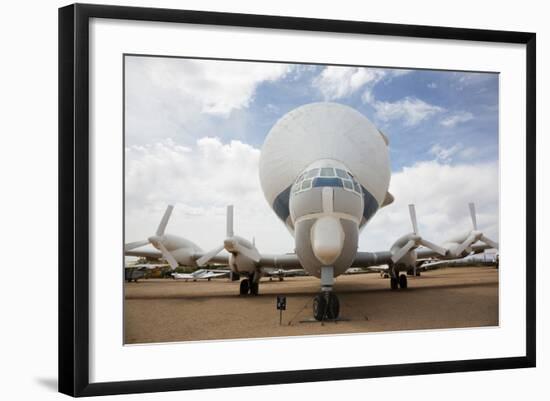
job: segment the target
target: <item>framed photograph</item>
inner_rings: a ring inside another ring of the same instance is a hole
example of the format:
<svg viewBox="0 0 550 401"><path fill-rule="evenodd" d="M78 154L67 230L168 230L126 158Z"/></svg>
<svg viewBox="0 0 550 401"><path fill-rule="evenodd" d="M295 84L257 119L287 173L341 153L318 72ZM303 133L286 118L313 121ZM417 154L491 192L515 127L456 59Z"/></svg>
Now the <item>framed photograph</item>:
<svg viewBox="0 0 550 401"><path fill-rule="evenodd" d="M59 263L59 391L74 396L85 396L535 367L535 33L193 11L77 4L59 9L59 246L65 256Z"/></svg>

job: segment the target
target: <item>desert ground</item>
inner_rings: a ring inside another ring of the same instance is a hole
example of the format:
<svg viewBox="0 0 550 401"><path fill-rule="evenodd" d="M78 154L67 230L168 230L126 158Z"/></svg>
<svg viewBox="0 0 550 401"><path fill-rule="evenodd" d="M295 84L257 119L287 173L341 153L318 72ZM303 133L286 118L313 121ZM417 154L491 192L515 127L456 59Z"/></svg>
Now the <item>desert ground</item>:
<svg viewBox="0 0 550 401"><path fill-rule="evenodd" d="M312 322L312 300L319 290L319 279L312 277L289 277L281 281L262 278L259 296L238 296L239 281L232 282L227 279L217 279L210 281L186 282L167 279L143 279L136 283L125 283L124 340L126 344L287 336L345 333L497 326L499 321L498 284L498 270L491 267L469 267L465 268L449 268L422 273L420 277L408 277L408 289L391 291L388 279L381 278L377 273L339 276L336 280L335 290L340 300L340 322ZM276 308L276 295L286 295L287 307L279 323L279 312Z"/></svg>

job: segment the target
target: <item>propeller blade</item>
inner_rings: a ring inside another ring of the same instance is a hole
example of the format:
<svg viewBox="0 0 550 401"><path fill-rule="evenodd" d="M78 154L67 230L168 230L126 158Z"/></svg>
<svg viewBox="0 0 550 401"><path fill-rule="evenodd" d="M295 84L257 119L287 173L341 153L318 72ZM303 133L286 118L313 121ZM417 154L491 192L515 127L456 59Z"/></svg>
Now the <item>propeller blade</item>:
<svg viewBox="0 0 550 401"><path fill-rule="evenodd" d="M471 218L473 226L473 230L476 230L477 232L477 221L476 217L475 204L473 203L469 203L469 206Z"/></svg>
<svg viewBox="0 0 550 401"><path fill-rule="evenodd" d="M447 249L444 248L429 241L422 239L418 242L422 245L436 252L442 256L445 256L447 252Z"/></svg>
<svg viewBox="0 0 550 401"><path fill-rule="evenodd" d="M124 251L128 251L139 247L144 246L150 243L149 240L143 240L139 241L128 243L124 245Z"/></svg>
<svg viewBox="0 0 550 401"><path fill-rule="evenodd" d="M409 240L406 244L395 253L391 258L394 263L396 263L410 251L416 244L417 243L413 240Z"/></svg>
<svg viewBox="0 0 550 401"><path fill-rule="evenodd" d="M233 225L233 205L229 205L227 206L226 225L226 238L230 238L234 236Z"/></svg>
<svg viewBox="0 0 550 401"><path fill-rule="evenodd" d="M203 266L215 256L224 249L223 245L220 246L204 254L203 256L196 260L196 264L199 266Z"/></svg>
<svg viewBox="0 0 550 401"><path fill-rule="evenodd" d="M234 246L236 251L238 252L257 263L258 262L260 261L261 257L257 250L248 248L238 243L237 242Z"/></svg>
<svg viewBox="0 0 550 401"><path fill-rule="evenodd" d="M166 248L162 242L158 242L158 245L164 257L170 265L172 269L178 268L179 264L173 256Z"/></svg>
<svg viewBox="0 0 550 401"><path fill-rule="evenodd" d="M459 247L455 250L457 256L460 255L476 241L476 237L474 233L471 233L463 243L459 245Z"/></svg>
<svg viewBox="0 0 550 401"><path fill-rule="evenodd" d="M488 238L483 235L480 238L480 240L493 248L497 249L498 251L499 247L499 244L496 242Z"/></svg>
<svg viewBox="0 0 550 401"><path fill-rule="evenodd" d="M168 205L168 206L164 214L158 227L156 232L156 236L163 236L167 225L173 209L173 205Z"/></svg>
<svg viewBox="0 0 550 401"><path fill-rule="evenodd" d="M416 217L415 207L414 204L409 204L408 206L413 229L414 234L418 234L417 218Z"/></svg>

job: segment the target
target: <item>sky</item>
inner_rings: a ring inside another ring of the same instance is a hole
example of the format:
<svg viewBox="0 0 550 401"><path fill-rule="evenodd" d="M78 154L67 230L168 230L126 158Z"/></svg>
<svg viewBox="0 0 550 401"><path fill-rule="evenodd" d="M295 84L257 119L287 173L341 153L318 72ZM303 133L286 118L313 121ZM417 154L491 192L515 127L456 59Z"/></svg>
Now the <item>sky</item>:
<svg viewBox="0 0 550 401"><path fill-rule="evenodd" d="M407 204L416 204L420 232L424 238L441 243L447 238L471 229L468 202L475 202L479 229L498 242L499 215L498 122L498 74L396 68L313 65L155 57L125 56L125 242L140 240L153 235L167 205L172 203L175 208L166 231L190 239L206 251L222 243L225 232L225 206L235 204L235 233L255 241L261 253L284 253L294 251L293 239L266 202L260 186L258 169L261 146L271 127L286 113L303 104L324 101L346 104L361 112L389 137L392 175L390 186L395 202L377 213L364 229L359 239L359 249L363 251L388 250L397 238L412 231Z"/></svg>

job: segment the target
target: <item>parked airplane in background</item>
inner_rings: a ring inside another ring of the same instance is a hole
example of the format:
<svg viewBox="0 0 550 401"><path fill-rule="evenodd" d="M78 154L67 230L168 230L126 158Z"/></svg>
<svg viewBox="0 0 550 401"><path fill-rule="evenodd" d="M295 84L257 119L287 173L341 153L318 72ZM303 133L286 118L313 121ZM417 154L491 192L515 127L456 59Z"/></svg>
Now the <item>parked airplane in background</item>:
<svg viewBox="0 0 550 401"><path fill-rule="evenodd" d="M128 282L138 282L138 280L146 276L148 271L170 267L168 264L157 264L159 263L153 264L142 263L133 265L125 266L125 280Z"/></svg>
<svg viewBox="0 0 550 401"><path fill-rule="evenodd" d="M347 275L361 274L370 273L371 271L362 268L356 267L352 267L350 268L349 268L343 273Z"/></svg>
<svg viewBox="0 0 550 401"><path fill-rule="evenodd" d="M263 275L269 277L271 281L273 278L277 278L281 281L283 281L285 277L291 277L298 276L307 275L307 272L303 269L284 269L278 268L280 269L270 268L263 268L262 271Z"/></svg>
<svg viewBox="0 0 550 401"><path fill-rule="evenodd" d="M233 206L227 208L226 237L220 246L206 253L189 240L164 233L173 206L168 207L155 235L146 240L125 245L126 255L147 256L135 249L150 242L172 266L202 266L209 262L227 263L232 271L243 277L240 283L240 294L258 294L262 268L290 269L303 268L310 274L320 279L320 292L313 300L313 315L318 320L339 318L339 299L333 292L334 279L351 267L366 267L388 264L392 289L407 288L407 276L399 273L415 267L418 258L460 258L499 245L477 230L474 207L470 208L474 221L474 229L459 238L455 238L440 246L426 240L419 235L414 206L408 206L414 231L398 239L389 250L374 252L358 251L359 233L380 209L392 203L394 198L388 191L391 173L387 138L363 115L350 107L333 103L314 103L299 107L284 115L273 127L266 138L261 151L259 174L262 188L267 201L294 238L296 254L262 255L253 243L233 233ZM224 248L230 255L218 255Z"/></svg>
<svg viewBox="0 0 550 401"><path fill-rule="evenodd" d="M190 280L194 281L201 280L206 280L210 281L212 278L216 278L229 277L231 271L227 270L200 269L190 273L171 273L173 279L189 281Z"/></svg>

